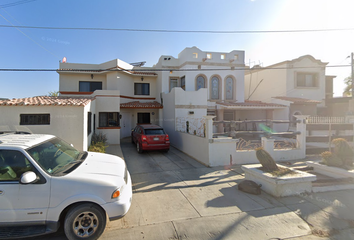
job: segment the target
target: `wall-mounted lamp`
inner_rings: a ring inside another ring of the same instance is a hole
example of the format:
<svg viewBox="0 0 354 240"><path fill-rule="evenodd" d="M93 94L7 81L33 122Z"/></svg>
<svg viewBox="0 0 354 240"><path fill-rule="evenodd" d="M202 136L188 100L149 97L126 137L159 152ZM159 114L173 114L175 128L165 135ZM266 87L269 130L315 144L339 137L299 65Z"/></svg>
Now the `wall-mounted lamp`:
<svg viewBox="0 0 354 240"><path fill-rule="evenodd" d="M170 74L174 73L172 72L174 71L170 70Z"/></svg>
<svg viewBox="0 0 354 240"><path fill-rule="evenodd" d="M141 77L141 81L145 80L144 79L144 77Z"/></svg>
<svg viewBox="0 0 354 240"><path fill-rule="evenodd" d="M91 79L93 79L93 74L91 74Z"/></svg>

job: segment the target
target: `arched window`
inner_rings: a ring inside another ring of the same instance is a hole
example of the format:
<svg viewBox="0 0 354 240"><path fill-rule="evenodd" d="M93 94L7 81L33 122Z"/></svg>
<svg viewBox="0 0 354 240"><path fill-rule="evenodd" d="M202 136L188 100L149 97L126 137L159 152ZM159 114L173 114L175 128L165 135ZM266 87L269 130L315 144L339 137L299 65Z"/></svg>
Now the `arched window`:
<svg viewBox="0 0 354 240"><path fill-rule="evenodd" d="M225 81L225 99L228 100L233 100L234 98L234 79L231 77L227 77Z"/></svg>
<svg viewBox="0 0 354 240"><path fill-rule="evenodd" d="M196 90L199 90L201 88L205 88L205 78L202 76L198 76L196 80Z"/></svg>
<svg viewBox="0 0 354 240"><path fill-rule="evenodd" d="M212 76L211 83L211 99L219 99L219 78L215 76L213 78Z"/></svg>

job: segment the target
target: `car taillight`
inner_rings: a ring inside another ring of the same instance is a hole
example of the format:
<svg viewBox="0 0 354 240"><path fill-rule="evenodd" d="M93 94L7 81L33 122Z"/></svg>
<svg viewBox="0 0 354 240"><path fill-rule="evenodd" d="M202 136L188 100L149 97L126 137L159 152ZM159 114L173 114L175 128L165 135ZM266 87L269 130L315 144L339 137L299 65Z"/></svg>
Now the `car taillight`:
<svg viewBox="0 0 354 240"><path fill-rule="evenodd" d="M169 137L167 133L165 139L167 141L169 141Z"/></svg>
<svg viewBox="0 0 354 240"><path fill-rule="evenodd" d="M144 135L142 135L141 138L141 140L146 142L147 141L147 137Z"/></svg>

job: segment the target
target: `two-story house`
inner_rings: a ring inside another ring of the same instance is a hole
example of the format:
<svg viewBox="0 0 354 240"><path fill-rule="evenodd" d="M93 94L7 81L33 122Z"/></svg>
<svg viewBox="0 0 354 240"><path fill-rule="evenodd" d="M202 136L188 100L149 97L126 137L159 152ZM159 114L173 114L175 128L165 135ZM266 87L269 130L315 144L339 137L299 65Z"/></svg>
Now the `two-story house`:
<svg viewBox="0 0 354 240"><path fill-rule="evenodd" d="M255 66L245 72L245 99L250 100L260 100L260 101L277 103L289 106L288 116L286 117L290 120L293 120L293 115L315 115L324 113L326 93L331 90L326 89L326 81L325 68L328 63L320 61L309 55L306 55L289 61L281 62L267 67Z"/></svg>
<svg viewBox="0 0 354 240"><path fill-rule="evenodd" d="M230 52L216 52L202 51L196 47L185 48L181 53L179 53L178 58L168 55L161 56L158 62L153 68L160 69L157 73L158 91L164 93L169 93L174 87L179 87L186 91L197 91L204 88L208 90L205 93L206 104L201 106L197 99L189 99L189 108L195 109L198 106L207 110L204 114L216 116L215 120L235 120L272 119L287 107L285 105L267 102L245 100L244 82L245 74L244 51L235 50ZM227 124L219 124L214 130L214 132L222 133L227 129ZM176 96L176 102L178 102L178 98L185 98L183 93L180 97ZM188 112L188 104L184 104L185 112ZM194 96L200 98L200 93ZM180 109L180 105L174 108ZM164 112L171 109L164 109ZM180 114L174 113L175 116Z"/></svg>

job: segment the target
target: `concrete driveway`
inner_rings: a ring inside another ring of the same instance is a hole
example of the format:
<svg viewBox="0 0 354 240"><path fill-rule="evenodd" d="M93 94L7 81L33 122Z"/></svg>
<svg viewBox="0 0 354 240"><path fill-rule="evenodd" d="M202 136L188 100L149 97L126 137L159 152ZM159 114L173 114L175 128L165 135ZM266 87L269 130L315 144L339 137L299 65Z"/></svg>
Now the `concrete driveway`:
<svg viewBox="0 0 354 240"><path fill-rule="evenodd" d="M131 207L126 216L119 220L110 222L100 239L150 239L155 240L175 239L212 240L229 239L349 239L354 239L354 203L353 199L354 191L350 190L280 198L275 198L263 192L259 195L252 195L237 190L237 183L243 180L242 172L238 166L227 166L215 168L209 168L197 162L188 156L173 148L167 153L155 151L138 154L134 145L130 143L130 139L124 139L120 145L108 147L107 152L124 157L131 175L133 183L133 199ZM66 239L61 232L42 237L41 239Z"/></svg>
<svg viewBox="0 0 354 240"><path fill-rule="evenodd" d="M128 139L121 142L121 149L132 177L134 194L131 209L125 217L117 221L111 222L101 239L157 239L255 239L288 238L296 236L306 236L310 234L311 230L306 222L284 206L284 204L268 195L256 196L237 191L236 184L244 178L237 171L229 169L228 166L216 168L208 168L181 152L173 148L167 153L155 151L138 154L133 144Z"/></svg>

